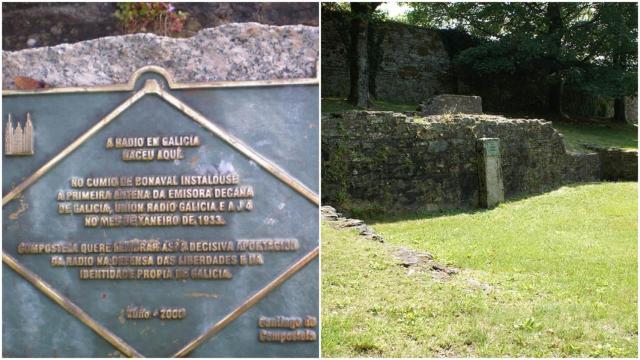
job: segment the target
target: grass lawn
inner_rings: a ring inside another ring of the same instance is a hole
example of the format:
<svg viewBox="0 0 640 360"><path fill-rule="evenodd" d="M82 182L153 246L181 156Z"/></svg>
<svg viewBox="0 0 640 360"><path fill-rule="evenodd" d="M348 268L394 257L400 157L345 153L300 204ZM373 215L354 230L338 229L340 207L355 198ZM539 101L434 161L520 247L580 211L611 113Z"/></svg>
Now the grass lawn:
<svg viewBox="0 0 640 360"><path fill-rule="evenodd" d="M637 357L637 183L603 183L567 187L542 195L505 203L490 211L462 212L416 216L371 224L385 238L386 244L363 240L353 231L339 231L322 224L322 355L328 357L380 356L389 357L481 356L548 357ZM462 271L449 280L436 280L427 273L407 275L406 269L396 264L390 253L393 246L403 246L433 253L439 262L457 267ZM489 284L489 291L473 285L479 283Z"/></svg>
<svg viewBox="0 0 640 360"><path fill-rule="evenodd" d="M581 145L585 143L611 147L617 147L627 149L637 149L638 145L637 128L628 124L584 124L566 123L554 121L553 125L558 131L564 135L565 144L568 150L579 151L585 151Z"/></svg>

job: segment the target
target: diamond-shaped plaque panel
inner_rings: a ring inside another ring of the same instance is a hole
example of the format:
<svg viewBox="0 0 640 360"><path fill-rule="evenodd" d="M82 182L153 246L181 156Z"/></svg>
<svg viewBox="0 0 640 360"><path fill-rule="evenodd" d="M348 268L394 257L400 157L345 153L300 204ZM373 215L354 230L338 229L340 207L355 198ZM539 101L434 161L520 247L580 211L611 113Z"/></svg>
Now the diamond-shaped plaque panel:
<svg viewBox="0 0 640 360"><path fill-rule="evenodd" d="M318 246L318 209L316 204L225 140L217 136L157 94L145 95L44 173L3 208L3 250L143 356L169 357L216 324ZM317 192L317 85L177 90L172 94L250 148L260 157L291 174L291 179ZM32 286L5 268L3 287L3 354L21 356L111 356L117 350L59 307L50 312L51 305L41 294L34 298ZM30 113L35 127L34 157L3 157L3 188L5 195L79 137L97 121L135 93L61 94L11 96L3 99L3 126L9 114ZM259 318L318 318L317 265L314 261L191 353L195 356L318 356L318 341L260 341ZM89 250L92 245L121 243L135 239L167 245L164 249L120 253ZM78 252L25 254L18 251L21 244L77 243ZM91 275L83 270L130 269L135 279L82 279ZM238 177L236 185L184 185L188 179L218 176L229 178ZM175 157L178 147L165 142L171 137L198 139L196 146L181 145L179 160L156 160L160 151ZM298 244L294 250L275 248L239 249L241 241L251 245ZM184 309L186 316L177 320L159 319L161 309ZM130 143L128 148L110 147L109 141L124 138L144 139L142 145ZM135 227L107 222L122 214L140 221ZM94 197L109 191L131 197L127 201ZM96 265L104 256L119 262L138 261L133 265ZM126 311L137 307L151 311L151 319L135 319L139 314ZM47 330L56 328L74 330L55 340ZM219 249L200 250L191 244L215 242ZM123 156L148 157L151 149L155 160L124 161ZM137 85L151 78L169 87L160 76L144 75ZM292 333L282 326L268 329L272 334ZM74 214L61 214L64 204L70 204ZM136 186L135 180L161 182ZM211 274L224 279L194 279ZM224 218L225 225L206 225ZM317 332L317 325L299 329ZM244 210L229 212L229 204ZM133 186L122 186L128 179L133 179ZM83 179L82 187L73 179ZM98 226L90 221L97 216ZM157 147L152 139L161 139Z"/></svg>

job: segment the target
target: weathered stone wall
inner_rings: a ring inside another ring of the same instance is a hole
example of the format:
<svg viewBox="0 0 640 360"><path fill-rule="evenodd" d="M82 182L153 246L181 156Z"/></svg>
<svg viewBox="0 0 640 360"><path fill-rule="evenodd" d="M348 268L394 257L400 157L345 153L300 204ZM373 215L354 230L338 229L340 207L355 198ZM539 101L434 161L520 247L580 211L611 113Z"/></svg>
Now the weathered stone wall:
<svg viewBox="0 0 640 360"><path fill-rule="evenodd" d="M626 119L628 123L633 124L638 124L638 100L637 96L627 96L629 97L625 97L625 107Z"/></svg>
<svg viewBox="0 0 640 360"><path fill-rule="evenodd" d="M449 76L450 62L449 56L437 31L393 22L377 23L369 41L370 57L369 66L372 73L372 94L375 98L406 103L417 103L437 93L451 92L451 80ZM322 97L347 97L349 90L349 67L347 55L347 45L349 41L349 25L346 19L338 13L331 16L323 16L322 29Z"/></svg>
<svg viewBox="0 0 640 360"><path fill-rule="evenodd" d="M564 170L565 172L563 177L564 183L575 183L602 180L602 175L600 157L595 153L566 153L563 158L565 163Z"/></svg>
<svg viewBox="0 0 640 360"><path fill-rule="evenodd" d="M159 36L152 34L137 34L102 38L75 43L10 52L2 51L3 72L2 77L3 89L15 88L14 76L24 76L44 82L52 87L106 85L127 82L136 70L147 65L158 65L168 70L177 82L196 82L220 80L262 80L315 77L318 60L318 28L300 25L292 26L268 26L255 23L229 24L202 30L190 38L179 39Z"/></svg>
<svg viewBox="0 0 640 360"><path fill-rule="evenodd" d="M638 155L637 151L629 151L618 149L609 149L606 151L602 151L598 152L600 159L602 171L602 176L604 180L617 181L623 180L630 181L638 181Z"/></svg>
<svg viewBox="0 0 640 360"><path fill-rule="evenodd" d="M418 113L421 115L432 115L455 114L459 113L468 114L482 114L482 99L478 96L469 96L448 94L444 94L429 98L418 106Z"/></svg>
<svg viewBox="0 0 640 360"><path fill-rule="evenodd" d="M349 66L347 58L347 53L349 37L348 34L349 28L347 22L336 14L335 16L325 16L323 11L322 22L322 35L321 44L322 54L321 69L322 97L344 97L348 96L349 90Z"/></svg>
<svg viewBox="0 0 640 360"><path fill-rule="evenodd" d="M588 146L588 148L594 151L597 155L601 164L601 176L603 180L612 181L638 181L638 150L628 150L616 148L610 148L594 146Z"/></svg>
<svg viewBox="0 0 640 360"><path fill-rule="evenodd" d="M500 138L501 144L502 170L506 197L545 192L568 182L600 180L599 157L594 154L571 154L566 152L561 135L553 128L551 123L541 120L508 119L503 117L484 115L451 115L414 118L391 112L350 111L350 112L328 114L322 118L322 200L332 204L374 203L392 209L431 210L473 207L478 205L480 185L476 148L477 139L483 137Z"/></svg>

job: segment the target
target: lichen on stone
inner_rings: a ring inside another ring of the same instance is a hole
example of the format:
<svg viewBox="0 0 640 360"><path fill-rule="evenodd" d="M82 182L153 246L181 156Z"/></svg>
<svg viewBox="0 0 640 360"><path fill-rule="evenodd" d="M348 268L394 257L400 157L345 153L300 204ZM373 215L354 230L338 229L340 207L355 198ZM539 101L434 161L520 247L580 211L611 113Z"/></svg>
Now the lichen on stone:
<svg viewBox="0 0 640 360"><path fill-rule="evenodd" d="M268 26L255 23L237 24L228 24L201 30L194 37L180 39L159 36L152 34L138 34L107 37L75 43L16 51L3 51L3 89L14 89L14 76L24 76L42 81L54 87L89 86L126 83L137 69L149 65L165 67L173 76L175 81L184 83L214 81L315 78L318 59L318 28L300 25L290 26Z"/></svg>

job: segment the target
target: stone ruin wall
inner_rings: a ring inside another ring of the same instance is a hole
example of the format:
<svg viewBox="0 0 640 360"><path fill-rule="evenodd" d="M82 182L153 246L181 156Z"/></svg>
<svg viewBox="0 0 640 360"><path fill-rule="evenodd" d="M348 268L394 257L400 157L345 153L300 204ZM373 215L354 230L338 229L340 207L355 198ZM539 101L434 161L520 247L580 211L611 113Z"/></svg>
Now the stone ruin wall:
<svg viewBox="0 0 640 360"><path fill-rule="evenodd" d="M418 105L417 110L418 114L423 116L434 115L455 114L459 113L470 114L483 114L481 97L477 96L470 96L450 94L442 94L427 99L422 103Z"/></svg>
<svg viewBox="0 0 640 360"><path fill-rule="evenodd" d="M598 154L601 164L601 179L607 181L638 181L638 150L631 150L615 148L609 148L590 145L586 147Z"/></svg>
<svg viewBox="0 0 640 360"><path fill-rule="evenodd" d="M373 66L374 78L374 98L405 103L417 103L435 94L451 92L450 59L442 41L436 31L392 22L385 22L377 26L372 41L375 49L370 56L377 66ZM323 16L321 45L322 53L322 97L347 97L349 92L349 65L347 59L347 48L345 44L349 37L348 24L340 15Z"/></svg>
<svg viewBox="0 0 640 360"><path fill-rule="evenodd" d="M625 113L627 122L631 124L638 124L638 100L637 96L629 96L625 98Z"/></svg>
<svg viewBox="0 0 640 360"><path fill-rule="evenodd" d="M478 207L480 187L476 149L476 139L483 137L500 137L505 197L510 198L522 194L536 194L551 190L567 183L595 181L600 180L600 157L596 154L572 154L566 152L561 135L548 122L541 120L508 119L503 117L484 115L450 115L413 118L402 114L389 112L351 111L328 114L322 118L322 202L333 205L365 203L377 204L390 210L435 210Z"/></svg>

